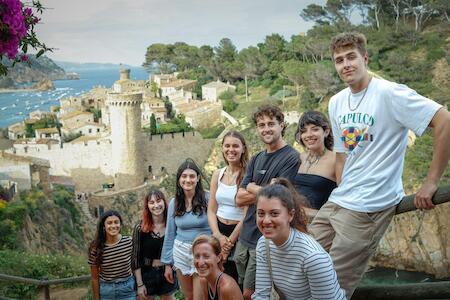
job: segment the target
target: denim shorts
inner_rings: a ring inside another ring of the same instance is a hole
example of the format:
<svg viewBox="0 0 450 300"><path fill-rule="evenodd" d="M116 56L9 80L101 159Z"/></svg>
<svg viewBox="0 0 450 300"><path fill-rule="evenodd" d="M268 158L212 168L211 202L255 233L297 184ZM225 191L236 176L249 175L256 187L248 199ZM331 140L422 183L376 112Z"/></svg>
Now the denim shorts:
<svg viewBox="0 0 450 300"><path fill-rule="evenodd" d="M173 253L174 269L180 270L182 274L186 276L190 276L197 272L194 266L193 262L192 245L188 243L182 242L178 240L174 241Z"/></svg>
<svg viewBox="0 0 450 300"><path fill-rule="evenodd" d="M113 280L111 281L107 281L100 279L100 300L135 300L136 298L135 281L134 276L131 276L127 278Z"/></svg>
<svg viewBox="0 0 450 300"><path fill-rule="evenodd" d="M165 270L165 266L160 267L153 267L149 268L145 267L146 268L141 269L143 283L146 285L147 295L152 296L157 296L168 295L174 293L178 288L178 284L176 274L177 273L173 272L173 277L175 281L174 284L171 283L166 280L164 274Z"/></svg>

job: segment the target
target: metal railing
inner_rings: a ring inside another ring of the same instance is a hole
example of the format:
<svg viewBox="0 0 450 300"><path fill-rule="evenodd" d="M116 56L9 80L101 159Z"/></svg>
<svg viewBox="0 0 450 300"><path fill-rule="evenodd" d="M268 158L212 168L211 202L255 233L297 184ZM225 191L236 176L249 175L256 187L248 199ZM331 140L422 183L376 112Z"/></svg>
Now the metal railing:
<svg viewBox="0 0 450 300"><path fill-rule="evenodd" d="M69 283L76 283L88 281L91 279L91 275L86 275L75 277L56 279L51 280L44 278L40 280L9 275L4 274L0 274L0 281L5 281L17 283L22 283L34 285L38 285L38 299L50 300L50 285L53 285Z"/></svg>

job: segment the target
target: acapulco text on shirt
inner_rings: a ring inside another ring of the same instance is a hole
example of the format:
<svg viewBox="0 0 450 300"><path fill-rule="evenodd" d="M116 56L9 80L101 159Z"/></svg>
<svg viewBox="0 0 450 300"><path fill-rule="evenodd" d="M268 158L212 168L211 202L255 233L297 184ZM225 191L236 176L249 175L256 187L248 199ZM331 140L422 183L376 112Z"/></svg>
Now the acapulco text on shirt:
<svg viewBox="0 0 450 300"><path fill-rule="evenodd" d="M346 149L352 152L357 146L362 147L368 142L373 142L373 135L368 133L370 127L375 124L375 118L369 114L365 114L357 112L350 113L338 116L338 122L341 129L341 139L344 144Z"/></svg>

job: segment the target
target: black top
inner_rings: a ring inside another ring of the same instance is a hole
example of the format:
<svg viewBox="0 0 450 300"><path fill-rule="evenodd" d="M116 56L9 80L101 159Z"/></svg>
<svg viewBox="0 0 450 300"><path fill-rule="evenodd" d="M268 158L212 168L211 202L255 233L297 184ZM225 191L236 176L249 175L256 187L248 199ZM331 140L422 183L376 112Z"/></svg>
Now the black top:
<svg viewBox="0 0 450 300"><path fill-rule="evenodd" d="M294 179L293 183L297 191L298 192L307 197L307 198L312 209L320 209L323 205L328 199L333 189L337 187L336 182L322 176L314 174L297 173Z"/></svg>
<svg viewBox="0 0 450 300"><path fill-rule="evenodd" d="M134 270L140 268L151 268L152 264L152 260L160 259L164 240L164 236L160 236L152 231L147 233L141 232L141 223L135 226L133 233L133 245L132 268Z"/></svg>
<svg viewBox="0 0 450 300"><path fill-rule="evenodd" d="M222 271L217 278L215 284L215 292L213 297L212 293L212 289L211 291L209 284L208 285L208 300L219 300L219 296L218 285L219 281L223 274Z"/></svg>
<svg viewBox="0 0 450 300"><path fill-rule="evenodd" d="M294 148L289 145L287 145L282 148L272 153L267 153L265 150L258 153L251 159L247 167L246 173L239 187L246 188L249 183L253 182L258 185L264 186L270 183L271 179L280 177L284 177L292 181L296 174L300 163L299 154ZM247 247L255 249L259 238L262 236L256 225L256 205L253 204L248 207L246 215L243 222L243 226L240 234L239 241Z"/></svg>

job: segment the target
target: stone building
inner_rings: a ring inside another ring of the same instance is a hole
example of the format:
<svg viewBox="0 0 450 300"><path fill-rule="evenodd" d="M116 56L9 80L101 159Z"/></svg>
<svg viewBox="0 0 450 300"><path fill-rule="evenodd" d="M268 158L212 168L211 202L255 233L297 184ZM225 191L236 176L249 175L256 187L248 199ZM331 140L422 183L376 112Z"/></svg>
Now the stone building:
<svg viewBox="0 0 450 300"><path fill-rule="evenodd" d="M51 139L60 140L60 135L58 129L54 127L50 128L46 128L36 129L35 132L35 138L38 139Z"/></svg>
<svg viewBox="0 0 450 300"><path fill-rule="evenodd" d="M25 127L24 122L19 122L14 124L13 124L8 127L8 137L10 140L14 140L22 138L26 137L25 136Z"/></svg>
<svg viewBox="0 0 450 300"><path fill-rule="evenodd" d="M107 105L109 106L110 118L115 122L111 122L111 138L112 144L111 159L115 185L119 188L127 188L143 184L144 175L142 164L143 153L139 139L141 136L141 105L143 96L142 93L109 93L107 96Z"/></svg>
<svg viewBox="0 0 450 300"><path fill-rule="evenodd" d="M217 102L219 99L219 97L223 92L228 91L235 91L237 87L228 83L220 82L222 81L218 80L214 82L210 82L202 86L202 99L205 100L213 102Z"/></svg>

